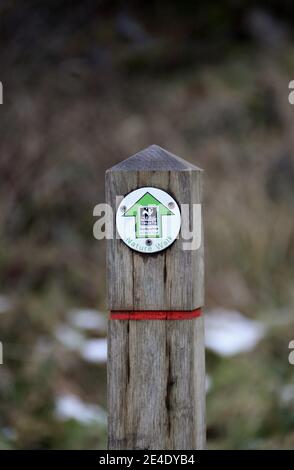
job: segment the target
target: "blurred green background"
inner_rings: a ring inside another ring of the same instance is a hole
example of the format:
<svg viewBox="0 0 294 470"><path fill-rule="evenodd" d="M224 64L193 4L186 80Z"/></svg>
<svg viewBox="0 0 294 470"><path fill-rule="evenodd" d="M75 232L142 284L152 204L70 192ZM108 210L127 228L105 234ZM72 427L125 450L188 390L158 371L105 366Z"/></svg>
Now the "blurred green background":
<svg viewBox="0 0 294 470"><path fill-rule="evenodd" d="M106 448L106 356L105 241L95 241L92 233L94 205L104 201L104 173L107 168L154 142L205 169L206 314L207 318L207 427L208 449L294 448L294 367L288 363L289 343L294 337L294 252L294 162L293 151L294 109L288 102L288 84L294 77L293 2L225 1L221 2L163 1L40 1L2 0L0 5L1 25L0 77L4 91L4 104L0 106L0 340L3 346L3 363L0 367L0 449L37 448Z"/></svg>

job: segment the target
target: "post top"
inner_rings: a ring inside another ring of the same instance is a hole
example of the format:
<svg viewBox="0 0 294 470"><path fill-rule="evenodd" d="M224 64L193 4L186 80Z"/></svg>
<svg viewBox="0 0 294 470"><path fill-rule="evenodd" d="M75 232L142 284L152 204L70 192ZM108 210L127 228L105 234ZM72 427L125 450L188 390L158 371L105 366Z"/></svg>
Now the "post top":
<svg viewBox="0 0 294 470"><path fill-rule="evenodd" d="M204 171L196 166L173 154L157 145L151 145L112 167L108 171L120 172L121 171Z"/></svg>

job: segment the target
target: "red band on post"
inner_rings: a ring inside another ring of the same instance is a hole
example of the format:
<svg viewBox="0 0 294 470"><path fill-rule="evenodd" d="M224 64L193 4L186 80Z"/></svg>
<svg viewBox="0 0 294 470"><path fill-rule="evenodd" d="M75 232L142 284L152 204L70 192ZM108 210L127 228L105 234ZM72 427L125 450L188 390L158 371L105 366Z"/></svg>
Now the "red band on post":
<svg viewBox="0 0 294 470"><path fill-rule="evenodd" d="M201 316L203 311L199 308L191 311L110 311L110 319L127 320L179 320L196 318Z"/></svg>

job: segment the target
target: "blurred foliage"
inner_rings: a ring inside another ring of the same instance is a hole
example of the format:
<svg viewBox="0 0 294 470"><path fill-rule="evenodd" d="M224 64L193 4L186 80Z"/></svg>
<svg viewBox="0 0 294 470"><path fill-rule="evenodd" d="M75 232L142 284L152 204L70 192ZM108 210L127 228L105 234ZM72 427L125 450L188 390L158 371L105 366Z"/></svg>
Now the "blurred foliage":
<svg viewBox="0 0 294 470"><path fill-rule="evenodd" d="M56 396L64 391L76 393L86 401L106 406L106 368L87 364L75 353L64 350L55 339L56 326L67 321L67 311L76 306L105 309L105 291L104 242L95 241L92 234L94 205L104 200L104 171L112 165L154 142L206 169L205 203L206 269L206 307L222 306L237 309L250 317L258 318L268 326L268 335L255 351L227 359L207 353L208 372L212 378L212 388L208 395L208 447L216 448L294 448L293 401L283 402L279 399L282 388L293 382L293 369L288 363L288 343L293 338L294 220L293 110L288 103L288 82L293 79L292 2L232 2L142 2L2 0L0 8L2 18L1 79L4 85L4 103L1 107L0 140L0 294L8 295L13 304L12 311L2 315L0 339L4 345L4 363L0 371L0 448L99 448L105 446L106 431L98 426L81 424L76 421L59 422L54 412Z"/></svg>

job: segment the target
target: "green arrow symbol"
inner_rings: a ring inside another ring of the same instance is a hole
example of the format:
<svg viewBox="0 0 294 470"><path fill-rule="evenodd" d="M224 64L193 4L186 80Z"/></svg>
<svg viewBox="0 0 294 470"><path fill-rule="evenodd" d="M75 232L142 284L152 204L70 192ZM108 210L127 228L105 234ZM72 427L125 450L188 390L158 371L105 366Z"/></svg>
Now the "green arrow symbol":
<svg viewBox="0 0 294 470"><path fill-rule="evenodd" d="M162 216L169 216L175 214L165 206L152 195L147 191L139 200L124 213L125 217L136 217L136 238L162 238Z"/></svg>

